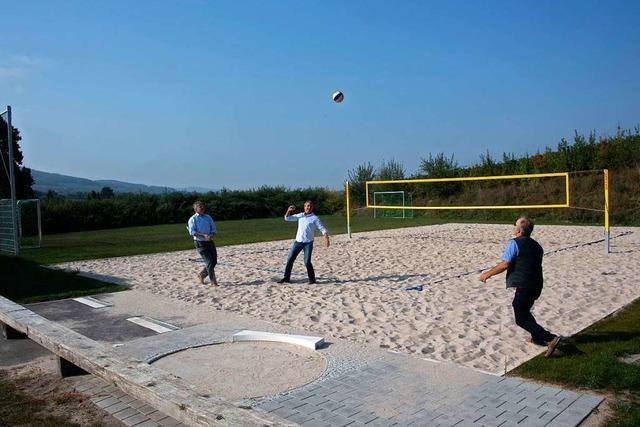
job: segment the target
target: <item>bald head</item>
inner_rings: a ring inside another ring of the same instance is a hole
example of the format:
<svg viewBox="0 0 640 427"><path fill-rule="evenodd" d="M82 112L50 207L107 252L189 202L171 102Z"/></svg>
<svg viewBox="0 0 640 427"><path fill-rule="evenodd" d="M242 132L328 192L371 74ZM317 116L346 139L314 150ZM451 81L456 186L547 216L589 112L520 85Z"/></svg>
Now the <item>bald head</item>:
<svg viewBox="0 0 640 427"><path fill-rule="evenodd" d="M533 222L527 217L525 216L520 216L516 221L515 225L519 230L521 235L528 237L531 235L533 230L534 226Z"/></svg>

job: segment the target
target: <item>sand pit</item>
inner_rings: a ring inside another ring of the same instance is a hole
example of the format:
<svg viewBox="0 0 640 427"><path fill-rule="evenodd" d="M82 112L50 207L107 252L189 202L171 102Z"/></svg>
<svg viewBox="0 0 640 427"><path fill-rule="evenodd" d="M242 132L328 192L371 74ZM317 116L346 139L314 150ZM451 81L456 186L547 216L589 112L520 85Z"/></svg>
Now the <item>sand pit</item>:
<svg viewBox="0 0 640 427"><path fill-rule="evenodd" d="M478 280L479 270L490 267L498 261L512 229L509 225L448 224L355 234L351 241L344 236L336 236L331 247L325 249L319 240L314 248L314 263L319 284L308 286L301 257L296 261L292 284L278 285L291 240L219 248L219 265L216 270L222 287L214 289L199 283L196 274L201 267L195 250L139 256L85 261L63 264L59 267L130 285L137 290L166 296L203 307L253 316L260 319L295 327L326 338L336 337L375 345L425 358L448 361L498 374L513 368L539 353L541 349L525 342L526 333L514 324L511 306L512 292L505 289L504 274L491 279L485 285ZM603 238L603 227L537 226L533 235L546 250L544 264L545 288L533 311L538 321L554 333L570 336L639 297L637 278L640 274L640 231L636 228L616 228L612 230L611 253L605 256L602 242L589 244ZM423 291L404 289L423 285Z"/></svg>
<svg viewBox="0 0 640 427"><path fill-rule="evenodd" d="M159 359L153 364L180 377L202 390L231 401L240 399L273 395L303 386L321 376L326 366L324 359L319 353L299 346L279 343L258 342L254 343L225 343L197 348L188 349Z"/></svg>

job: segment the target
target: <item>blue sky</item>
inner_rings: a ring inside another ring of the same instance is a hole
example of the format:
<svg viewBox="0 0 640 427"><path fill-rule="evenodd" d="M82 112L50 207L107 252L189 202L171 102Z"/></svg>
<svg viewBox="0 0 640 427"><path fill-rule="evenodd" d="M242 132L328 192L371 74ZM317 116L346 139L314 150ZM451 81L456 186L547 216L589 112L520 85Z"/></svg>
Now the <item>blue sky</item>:
<svg viewBox="0 0 640 427"><path fill-rule="evenodd" d="M15 126L21 130L25 165L36 169L95 179L114 179L155 185L242 189L268 185L340 187L349 170L367 161L375 165L392 158L401 162L409 174L417 172L422 157L443 152L464 166L479 161L480 153L534 153L578 133L614 134L617 126L630 129L640 124L640 1L194 1L22 1L3 2L3 34L0 44L0 104L13 106ZM345 102L337 105L329 98L336 88L345 92Z"/></svg>

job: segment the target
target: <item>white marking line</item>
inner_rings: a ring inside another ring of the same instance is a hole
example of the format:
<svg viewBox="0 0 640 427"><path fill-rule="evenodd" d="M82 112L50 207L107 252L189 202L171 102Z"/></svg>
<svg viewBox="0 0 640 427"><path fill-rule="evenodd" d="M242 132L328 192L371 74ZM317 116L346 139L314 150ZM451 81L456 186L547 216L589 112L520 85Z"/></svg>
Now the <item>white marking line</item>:
<svg viewBox="0 0 640 427"><path fill-rule="evenodd" d="M179 329L179 328L173 325L153 319L144 317L132 317L127 319L125 319L138 325L152 330L158 333L163 333L173 331Z"/></svg>
<svg viewBox="0 0 640 427"><path fill-rule="evenodd" d="M102 308L112 305L107 303L103 302L91 297L81 297L77 298L73 298L73 300L91 307L94 308Z"/></svg>

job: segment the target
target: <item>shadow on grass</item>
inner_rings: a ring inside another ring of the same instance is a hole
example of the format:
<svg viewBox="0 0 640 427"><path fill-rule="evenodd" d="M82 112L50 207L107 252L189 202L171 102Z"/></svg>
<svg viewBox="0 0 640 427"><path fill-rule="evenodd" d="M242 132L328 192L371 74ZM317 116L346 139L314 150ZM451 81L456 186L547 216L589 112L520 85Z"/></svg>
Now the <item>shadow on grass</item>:
<svg viewBox="0 0 640 427"><path fill-rule="evenodd" d="M47 269L32 261L14 257L0 256L0 272L2 272L2 280L0 280L0 295L19 303L28 303L81 296L101 293L121 291L128 289L127 286L109 283L63 271Z"/></svg>

